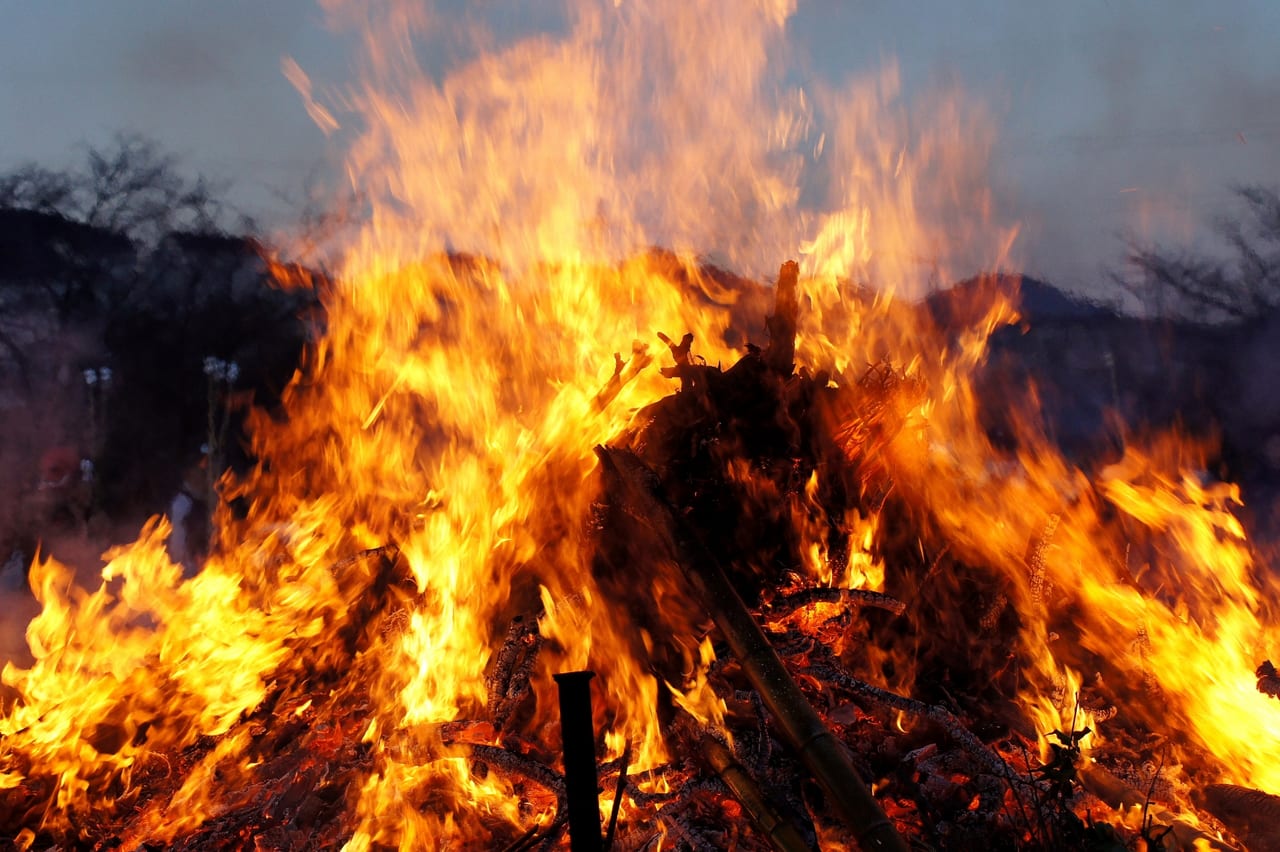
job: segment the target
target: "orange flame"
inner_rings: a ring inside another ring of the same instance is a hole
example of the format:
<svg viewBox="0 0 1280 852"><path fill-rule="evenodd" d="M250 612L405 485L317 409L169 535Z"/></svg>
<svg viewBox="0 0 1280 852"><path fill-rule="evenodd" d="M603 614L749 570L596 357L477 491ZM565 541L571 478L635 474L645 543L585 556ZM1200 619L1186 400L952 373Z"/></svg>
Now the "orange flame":
<svg viewBox="0 0 1280 852"><path fill-rule="evenodd" d="M530 827L548 814L495 773L480 778L441 725L484 717L490 699L484 677L506 624L519 612L541 609L536 704L522 729L540 738L554 704L547 673L590 666L602 676L598 720L613 758L630 742L637 770L668 760L656 709L661 689L710 726L722 723L724 702L705 685L711 645L688 637L689 682L660 686L645 660L646 643L609 606L591 571L590 512L595 490L593 446L624 430L643 407L672 391L652 365L655 334L690 332L709 364L736 360L729 330L749 312L748 291L724 287L697 262L699 252L755 273L801 251L806 263L797 362L869 407L834 424L849 448L865 457L866 488L884 487L929 522L921 551L950 547L959 561L1002 572L1021 625L1022 702L1043 732L1071 723L1074 697L1105 658L1108 683L1150 684L1149 701L1125 705L1141 721L1175 727L1211 756L1223 779L1280 793L1277 716L1253 688L1252 668L1280 639L1267 603L1274 593L1232 514L1235 492L1198 481L1188 445L1173 437L1129 452L1094 483L1053 449L1028 410L1011 454L994 448L982 427L972 378L994 330L1017 320L1011 300L988 291L961 331L935 328L907 301L958 273L1003 264L1017 230L993 224L985 173L990 140L983 117L954 97L928 104L923 126L902 102L895 69L837 91L790 87L776 68L791 2L744 2L726 19L705 3L575 3L564 29L475 54L436 81L420 65L419 46L442 22L416 4L326 3L335 19L363 27L364 80L328 105L297 64L285 64L314 117L350 138L349 175L370 209L325 297L325 332L285 395L286 422L256 416L252 447L264 464L247 481L221 484L251 506L245 520L221 510L216 555L190 580L165 555L166 520L150 522L136 543L109 553L98 589L79 589L68 569L49 559L34 565L31 584L44 609L27 630L35 664L3 671L19 698L1 720L0 789L46 784L42 831L72 833L80 817L141 799L138 780L202 738L225 736L203 753L170 801L146 801L134 828L137 842L170 840L231 806L216 790L250 783L258 757L245 721L257 713L302 717L328 698L357 695L368 771L351 786L349 849L488 844L497 825ZM847 582L874 590L886 581L879 515L825 518L809 490L790 507L813 579L833 583L824 531L836 524L854 542ZM829 177L830 197L815 207L801 190L815 175ZM1055 644L1055 624L1071 618L1081 646ZM398 613L394 629L374 630L369 608ZM398 585L379 574L393 560L412 582ZM879 386L859 385L873 364Z"/></svg>

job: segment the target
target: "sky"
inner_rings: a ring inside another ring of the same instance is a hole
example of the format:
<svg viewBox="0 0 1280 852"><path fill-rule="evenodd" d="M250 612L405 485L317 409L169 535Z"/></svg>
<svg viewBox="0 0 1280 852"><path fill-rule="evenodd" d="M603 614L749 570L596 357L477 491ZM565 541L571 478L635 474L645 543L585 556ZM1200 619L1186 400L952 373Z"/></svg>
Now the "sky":
<svg viewBox="0 0 1280 852"><path fill-rule="evenodd" d="M1127 238L1191 245L1203 240L1214 217L1230 213L1231 185L1280 182L1280 2L1190 2L1185 0L1034 2L1023 0L918 0L914 2L801 0L788 26L788 46L811 76L835 83L897 61L906 99L941 83L959 86L992 116L997 132L991 181L1002 215L1022 223L1016 255L1025 271L1067 288L1107 298L1107 272L1120 266ZM310 176L333 174L341 154L309 118L302 99L280 70L282 57L291 57L315 79L343 80L352 64L351 44L326 26L324 13L312 0L0 0L0 170L31 160L55 168L82 160L85 146L103 144L120 131L151 136L191 169L228 182L231 201L267 224L288 219ZM473 4L497 20L519 4L486 0ZM543 0L530 12L511 12L512 31L553 4Z"/></svg>

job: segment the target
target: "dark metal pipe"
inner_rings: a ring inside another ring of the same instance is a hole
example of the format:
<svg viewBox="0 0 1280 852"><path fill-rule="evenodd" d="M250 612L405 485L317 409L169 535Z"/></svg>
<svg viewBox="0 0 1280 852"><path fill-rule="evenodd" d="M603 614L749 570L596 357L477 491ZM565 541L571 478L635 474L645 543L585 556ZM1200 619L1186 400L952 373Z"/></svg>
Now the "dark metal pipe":
<svg viewBox="0 0 1280 852"><path fill-rule="evenodd" d="M590 681L595 675L590 670L555 674L553 677L558 687L566 794L568 811L571 852L600 852L602 839L599 805L598 777L590 689Z"/></svg>

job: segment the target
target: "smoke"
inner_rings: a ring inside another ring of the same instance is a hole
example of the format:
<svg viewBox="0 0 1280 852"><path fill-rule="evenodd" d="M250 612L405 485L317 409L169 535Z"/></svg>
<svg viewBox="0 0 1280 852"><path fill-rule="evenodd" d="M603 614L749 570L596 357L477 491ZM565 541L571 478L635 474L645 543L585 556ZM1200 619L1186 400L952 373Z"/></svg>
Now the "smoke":
<svg viewBox="0 0 1280 852"><path fill-rule="evenodd" d="M996 124L992 172L998 212L1024 223L1015 253L1033 275L1099 297L1113 296L1106 272L1120 266L1127 238L1192 245L1208 241L1208 223L1228 202L1231 184L1274 180L1280 166L1280 70L1274 59L1274 42L1280 27L1280 6L1239 2L1136 4L1078 3L1022 4L1000 0L961 4L839 3L817 0L802 2L790 28L794 49L804 55L811 79L840 77L895 56L902 70L905 99L943 83L958 83L987 103Z"/></svg>
<svg viewBox="0 0 1280 852"><path fill-rule="evenodd" d="M1127 241L1173 245L1196 251L1214 251L1211 220L1227 211L1232 185L1270 181L1280 170L1280 79L1268 36L1280 22L1273 11L1238 4L1176 4L1109 7L1104 15L1094 4L1059 4L1041 30L1022 22L1003 33L1003 40L1047 44L1044 54L1057 54L1058 62L1030 63L1018 68L1002 148L1011 167L1003 177L1006 198L1026 224L1023 247L1029 271L1092 296L1110 297L1106 272L1120 269Z"/></svg>
<svg viewBox="0 0 1280 852"><path fill-rule="evenodd" d="M1029 4L1000 0L955 4L940 0L911 4L801 0L787 27L787 47L799 70L795 82L835 88L897 60L905 101L941 84L958 84L988 105L997 140L992 169L998 213L1024 221L1018 255L1037 276L1097 295L1106 295L1105 270L1117 266L1125 238L1189 242L1204 238L1205 223L1224 208L1231 184L1271 180L1280 170L1280 66L1274 61L1280 6L1245 2L1112 4L1100 2ZM200 167L239 178L235 200L252 210L276 204L262 187L298 184L322 156L325 142L280 70L280 57L289 55L319 83L349 79L352 47L343 34L324 32L322 4L301 0L264 4L235 0L195 19L177 6L125 1L64 11L32 5L8 13L0 47L12 85L0 94L0 120L9 131L0 162L49 157L126 127L148 134ZM422 68L439 78L469 54L447 28L486 29L493 42L506 43L531 30L554 33L570 26L562 3L507 4L450 2L437 4L438 32L423 48Z"/></svg>

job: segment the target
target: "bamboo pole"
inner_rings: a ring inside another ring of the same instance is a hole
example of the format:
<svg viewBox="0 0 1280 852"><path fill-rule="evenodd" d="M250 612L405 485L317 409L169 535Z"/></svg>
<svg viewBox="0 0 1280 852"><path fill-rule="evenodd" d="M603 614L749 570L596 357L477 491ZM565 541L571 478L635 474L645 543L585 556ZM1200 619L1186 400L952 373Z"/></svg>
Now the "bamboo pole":
<svg viewBox="0 0 1280 852"><path fill-rule="evenodd" d="M708 764L726 785L744 809L758 830L778 852L810 852L810 846L803 839L793 824L778 814L754 780L743 766L735 760L729 748L714 738L707 735L702 742L702 750Z"/></svg>
<svg viewBox="0 0 1280 852"><path fill-rule="evenodd" d="M794 682L715 557L662 498L658 477L633 454L624 449L596 447L604 471L618 487L614 494L623 498L637 520L650 527L670 549L670 554L699 596L754 688L758 691L781 732L828 796L832 807L867 852L907 852L906 845L852 765L847 749L828 729Z"/></svg>

